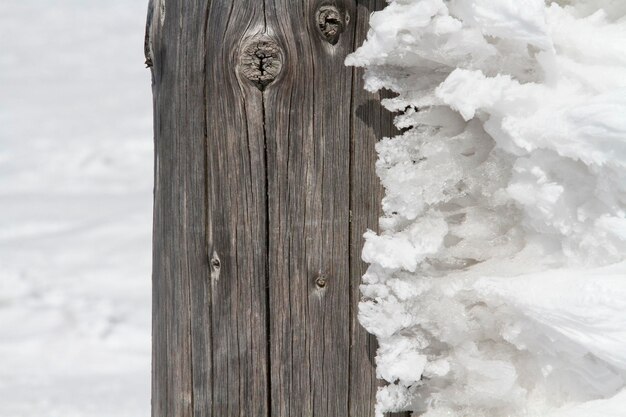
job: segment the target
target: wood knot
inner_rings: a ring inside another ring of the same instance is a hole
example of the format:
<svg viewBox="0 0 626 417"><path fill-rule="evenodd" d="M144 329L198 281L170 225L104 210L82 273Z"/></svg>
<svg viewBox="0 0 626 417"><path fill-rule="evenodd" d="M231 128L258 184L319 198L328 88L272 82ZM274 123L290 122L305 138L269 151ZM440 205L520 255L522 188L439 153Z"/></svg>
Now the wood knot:
<svg viewBox="0 0 626 417"><path fill-rule="evenodd" d="M245 46L240 61L240 70L244 77L253 83L259 90L263 91L265 87L274 81L279 74L282 68L282 50L274 41L267 39L257 39Z"/></svg>
<svg viewBox="0 0 626 417"><path fill-rule="evenodd" d="M221 267L221 261L216 251L213 251L213 253L209 261L210 267L210 272L211 278L214 283L218 281L219 279Z"/></svg>
<svg viewBox="0 0 626 417"><path fill-rule="evenodd" d="M326 276L322 275L319 275L315 280L315 285L320 289L325 288L327 284L327 280Z"/></svg>
<svg viewBox="0 0 626 417"><path fill-rule="evenodd" d="M325 40L334 46L338 41L341 34L345 29L346 26L349 21L348 13L340 11L337 7L330 5L326 5L319 8L316 14L316 20L317 26Z"/></svg>

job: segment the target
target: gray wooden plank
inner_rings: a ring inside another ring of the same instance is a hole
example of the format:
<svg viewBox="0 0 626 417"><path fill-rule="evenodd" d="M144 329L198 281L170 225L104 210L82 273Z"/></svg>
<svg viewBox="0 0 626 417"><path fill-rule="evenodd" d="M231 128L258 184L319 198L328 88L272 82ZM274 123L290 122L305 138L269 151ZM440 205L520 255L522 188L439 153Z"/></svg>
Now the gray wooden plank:
<svg viewBox="0 0 626 417"><path fill-rule="evenodd" d="M262 98L260 92L243 79L237 70L241 53L247 39L264 21L262 4L252 0L212 1L206 17L205 104L207 123L208 237L207 252L211 266L211 318L204 312L197 314L207 319L198 323L198 333L203 336L194 347L194 376L197 369L203 369L203 363L197 362L195 353L212 341L212 413L207 409L208 397L196 403L196 416L266 416L268 412L268 382L266 320L267 222ZM210 385L205 385L203 376L197 379L196 392L208 396ZM203 329L210 320L212 332L209 339Z"/></svg>
<svg viewBox="0 0 626 417"><path fill-rule="evenodd" d="M165 14L162 27L152 25L153 72L155 79L155 117L156 171L155 190L153 416L268 416L268 388L266 316L266 287L267 253L265 167L261 93L242 79L237 72L238 53L250 29L263 23L262 3L250 1L189 2L168 0L163 3Z"/></svg>
<svg viewBox="0 0 626 417"><path fill-rule="evenodd" d="M375 345L355 321L359 279L364 267L360 261L361 231L376 224L380 199L378 180L373 176L374 156L373 144L390 123L375 98L362 92L358 71L343 66L345 56L364 35L370 4L345 0L336 2L272 0L199 1L155 0L148 49L154 77L156 154L153 298L153 416L371 416L375 386L370 360ZM283 60L280 73L272 64L250 79L242 65L255 69L256 61L241 61L254 39L273 40L283 51L273 58ZM325 8L320 26L318 10L335 5L342 20L346 10L353 21L337 31L337 15ZM278 78L268 86L262 79L275 70Z"/></svg>
<svg viewBox="0 0 626 417"><path fill-rule="evenodd" d="M283 74L265 92L268 176L270 251L270 313L271 417L326 417L348 415L349 319L349 196L350 102L352 71L343 65L344 58L352 48L352 34L349 30L341 34L336 44L332 45L324 39L316 24L316 11L321 1L267 0L266 5L267 23L286 52ZM340 10L349 7L350 2L334 2Z"/></svg>
<svg viewBox="0 0 626 417"><path fill-rule="evenodd" d="M204 22L199 11L186 9L182 1L166 1L167 14L163 20L162 7L156 7L151 27L151 47L153 56L155 157L154 253L153 258L153 384L152 416L176 416L185 417L193 415L192 331L191 289L194 276L207 276L209 272L205 254L206 230L205 188L205 123L203 99L203 79L197 76L204 68L203 39L197 35ZM185 28L178 27L181 20L187 21Z"/></svg>

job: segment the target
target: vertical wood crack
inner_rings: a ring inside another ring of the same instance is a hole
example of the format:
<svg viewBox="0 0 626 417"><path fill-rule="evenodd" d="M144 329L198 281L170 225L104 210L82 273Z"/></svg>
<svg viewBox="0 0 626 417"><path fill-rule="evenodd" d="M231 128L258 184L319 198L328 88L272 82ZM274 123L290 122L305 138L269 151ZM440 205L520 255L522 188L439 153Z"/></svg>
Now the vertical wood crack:
<svg viewBox="0 0 626 417"><path fill-rule="evenodd" d="M272 415L272 369L271 346L271 302L270 279L270 261L271 263L270 250L271 245L270 236L271 225L270 212L270 193L269 191L270 183L268 162L269 157L266 114L265 93L261 92L261 104L263 131L264 159L263 163L265 176L265 239L266 261L265 265L266 269L265 274L265 309L266 315L265 319L266 341L266 351L267 383L266 388L268 417ZM266 0L262 1L263 6L262 10L263 14L264 33L267 32ZM282 68L282 62L278 61L279 66L274 65L272 77L270 82L274 80ZM274 59L283 59L275 56Z"/></svg>
<svg viewBox="0 0 626 417"><path fill-rule="evenodd" d="M350 101L349 107L350 111L349 120L349 133L350 137L349 142L349 170L348 172L349 184L348 188L349 192L349 233L348 240L349 260L348 264L349 292L348 298L349 302L349 309L348 313L349 321L349 339L348 368L348 380L350 385L352 378L352 366L354 343L353 325L354 317L353 305L356 301L353 295L354 288L353 251L353 240L354 224L352 220L352 214L354 211L353 188L354 148L354 99L356 83L356 67L351 67L351 78ZM351 26L353 39L351 51L355 51L357 46L357 21L356 16L357 10L355 10L355 19ZM350 415L352 407L351 403L352 387L350 386L348 390L347 412L346 415Z"/></svg>
<svg viewBox="0 0 626 417"><path fill-rule="evenodd" d="M208 329L210 344L210 370L209 374L211 385L210 400L211 398L210 411L210 417L215 416L214 403L214 392L213 385L215 381L214 374L214 343L212 317L213 317L213 290L214 282L218 282L221 266L221 262L214 246L212 228L209 197L210 193L209 184L209 137L208 129L209 111L207 67L209 49L206 44L209 33L209 23L212 2L206 6L203 22L204 27L202 32L204 57L203 58L203 72L202 76L203 90L202 94L203 102L204 126L204 186L205 200L203 205L204 209L205 229L205 252L210 265L210 276L205 278L211 279L209 285L207 286L209 293L206 299L209 304L208 308L210 320L208 320ZM212 251L211 259L208 258Z"/></svg>
<svg viewBox="0 0 626 417"><path fill-rule="evenodd" d="M270 284L269 280L270 274L270 226L270 198L269 187L268 150L267 141L265 99L264 94L262 94L261 104L263 125L264 147L265 188L266 194L265 209L266 213L265 220L265 235L266 240L265 244L266 250L265 292L266 312L266 345L267 367L267 395L268 411L271 416L272 402L271 390L272 386L271 382L272 378L271 339L271 325L270 321L271 313L271 303Z"/></svg>

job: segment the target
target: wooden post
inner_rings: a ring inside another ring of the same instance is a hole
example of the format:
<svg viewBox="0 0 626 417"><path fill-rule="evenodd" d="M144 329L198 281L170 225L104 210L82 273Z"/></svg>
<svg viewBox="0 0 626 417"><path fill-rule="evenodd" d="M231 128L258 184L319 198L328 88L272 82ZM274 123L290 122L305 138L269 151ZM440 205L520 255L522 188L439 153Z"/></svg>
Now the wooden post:
<svg viewBox="0 0 626 417"><path fill-rule="evenodd" d="M381 196L380 184L374 173L375 141L393 133L391 117L379 104L380 97L363 92L360 70L344 67L345 56L364 40L370 12L385 5L384 0L194 0L152 0L148 18L146 54L153 76L155 149L155 181L153 283L153 417L371 417L377 382L373 370L374 341L359 325L356 318L360 278L366 267L360 259L363 231L376 228Z"/></svg>

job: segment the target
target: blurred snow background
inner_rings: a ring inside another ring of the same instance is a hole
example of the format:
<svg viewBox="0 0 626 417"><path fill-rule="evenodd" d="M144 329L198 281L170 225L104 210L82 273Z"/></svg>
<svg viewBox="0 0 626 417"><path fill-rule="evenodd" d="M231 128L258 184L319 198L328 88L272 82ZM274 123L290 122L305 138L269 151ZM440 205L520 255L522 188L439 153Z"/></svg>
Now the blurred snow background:
<svg viewBox="0 0 626 417"><path fill-rule="evenodd" d="M143 37L147 0L1 0L0 5L0 417L149 416L150 392L150 248L152 193L152 141L150 75L143 65Z"/></svg>

